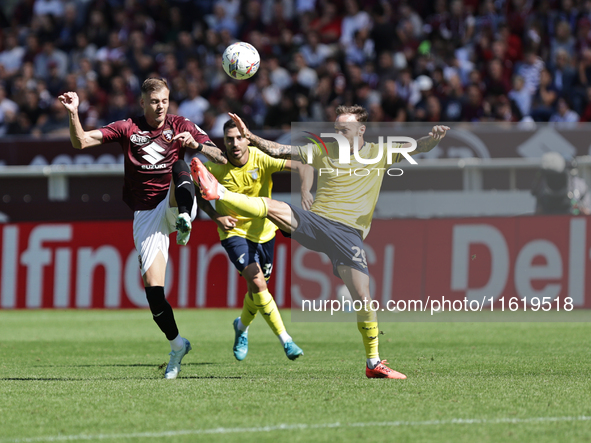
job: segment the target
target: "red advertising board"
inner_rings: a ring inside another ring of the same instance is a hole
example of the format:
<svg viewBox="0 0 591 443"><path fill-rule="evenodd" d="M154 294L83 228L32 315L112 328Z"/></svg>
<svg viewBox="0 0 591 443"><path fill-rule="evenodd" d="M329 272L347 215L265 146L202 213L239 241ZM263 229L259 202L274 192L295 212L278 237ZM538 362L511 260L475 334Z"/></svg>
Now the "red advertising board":
<svg viewBox="0 0 591 443"><path fill-rule="evenodd" d="M496 305L501 298L509 299L515 297L528 299L549 297L553 299L572 298L574 307L591 308L591 283L587 277L591 265L590 248L591 228L586 217L554 216L525 216L517 217L411 220L378 220L373 222L371 232L365 242L371 278L372 297L383 304L389 300L422 300L435 299L492 301ZM292 260L292 302L299 303L303 293L308 300L340 299L341 282L333 276L330 263L318 261L307 263L301 261L299 247L294 245Z"/></svg>
<svg viewBox="0 0 591 443"><path fill-rule="evenodd" d="M140 276L138 257L133 244L131 221L107 222L37 223L8 224L0 227L0 308L123 308L148 307ZM229 261L218 237L214 222L194 222L191 240L188 246L178 247L171 236L166 287L167 298L174 307L240 307L247 286ZM269 286L279 306L289 306L290 302L288 287L290 254L288 241L277 235L275 267Z"/></svg>
<svg viewBox="0 0 591 443"><path fill-rule="evenodd" d="M591 262L589 241L591 234L587 217L554 216L528 216L530 217L409 220L376 220L365 243L373 297L383 303L389 300L425 300L429 298L498 300L502 297L530 298L535 297L572 298L574 307L591 308L591 283L587 277ZM107 222L41 223L8 224L0 226L0 309L27 308L130 308L147 306L132 238L132 224L128 221ZM239 307L247 288L227 257L212 222L197 221L194 226L191 240L187 247L177 247L172 236L166 291L173 307ZM277 235L275 263L270 289L281 308L300 304L303 299L336 299L343 283L332 275L332 266L325 256L310 251Z"/></svg>

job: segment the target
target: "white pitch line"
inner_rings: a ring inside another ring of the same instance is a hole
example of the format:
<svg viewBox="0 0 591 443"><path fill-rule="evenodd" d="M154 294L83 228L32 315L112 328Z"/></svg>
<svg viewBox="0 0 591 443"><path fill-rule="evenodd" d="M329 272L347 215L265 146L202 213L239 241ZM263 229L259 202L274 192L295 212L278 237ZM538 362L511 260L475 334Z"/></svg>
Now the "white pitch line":
<svg viewBox="0 0 591 443"><path fill-rule="evenodd" d="M190 435L245 433L253 433L292 430L306 430L330 428L369 427L432 426L440 425L475 424L511 424L576 421L591 421L591 416L579 416L577 417L554 417L518 418L476 419L463 419L416 421L371 422L349 423L298 424L282 424L273 426L242 428L219 428L154 432L119 434L71 435L62 435L42 437L9 439L1 439L0 443L59 442L64 441L119 439L128 438L151 438L174 437Z"/></svg>

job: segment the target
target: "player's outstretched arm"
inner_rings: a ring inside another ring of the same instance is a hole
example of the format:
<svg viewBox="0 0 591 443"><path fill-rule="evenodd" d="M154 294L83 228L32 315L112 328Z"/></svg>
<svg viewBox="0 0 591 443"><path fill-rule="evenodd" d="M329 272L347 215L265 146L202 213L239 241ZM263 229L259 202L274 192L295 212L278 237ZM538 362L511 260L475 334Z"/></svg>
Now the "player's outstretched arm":
<svg viewBox="0 0 591 443"><path fill-rule="evenodd" d="M204 211L223 231L228 231L232 229L236 226L237 219L230 216L223 216L218 213L213 207L209 201L207 201L202 197L199 189L196 189L196 193L197 203L200 209Z"/></svg>
<svg viewBox="0 0 591 443"><path fill-rule="evenodd" d="M297 147L281 144L268 140L264 139L253 134L246 126L239 116L230 112L229 115L235 123L242 136L243 137L248 139L252 145L258 148L265 153L273 157L278 158L297 160L300 160Z"/></svg>
<svg viewBox="0 0 591 443"><path fill-rule="evenodd" d="M414 155L421 152L428 152L432 150L436 146L437 146L442 138L445 137L447 131L450 130L450 127L442 125L435 125L432 129L428 136L423 137L417 140L417 148L409 155ZM405 147L411 146L406 144L402 146Z"/></svg>
<svg viewBox="0 0 591 443"><path fill-rule="evenodd" d="M103 136L102 132L98 130L86 131L83 130L78 114L79 100L78 95L74 92L67 92L58 97L58 98L69 113L69 119L70 137L73 147L77 149L83 149L101 144L103 140Z"/></svg>
<svg viewBox="0 0 591 443"><path fill-rule="evenodd" d="M221 164L226 164L227 160L222 151L212 142L207 142L203 144L196 141L193 136L190 132L186 131L178 134L173 137L173 140L180 140L183 147L187 147L198 151L205 155L208 159L216 163Z"/></svg>

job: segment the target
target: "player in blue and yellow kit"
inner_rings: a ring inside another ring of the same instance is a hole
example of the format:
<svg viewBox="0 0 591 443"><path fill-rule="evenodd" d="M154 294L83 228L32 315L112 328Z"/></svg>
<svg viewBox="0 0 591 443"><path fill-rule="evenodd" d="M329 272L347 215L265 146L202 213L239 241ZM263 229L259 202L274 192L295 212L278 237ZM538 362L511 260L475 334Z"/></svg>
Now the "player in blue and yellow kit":
<svg viewBox="0 0 591 443"><path fill-rule="evenodd" d="M340 153L336 143L326 143L325 149L288 146L269 141L252 134L237 115L230 114L241 134L262 151L276 158L300 159L304 163L311 163L317 170L332 171L332 173L319 175L316 197L310 211L303 211L286 203L266 198L254 198L229 191L212 177L198 160L194 159L191 166L192 177L199 185L206 200L219 200L238 213L254 217L267 218L306 248L327 254L333 265L333 272L342 279L354 300L371 302L368 267L363 242L368 233L384 175L383 171L391 166L386 163L386 155L379 157L379 146L375 143L365 143L364 138L368 114L364 107L356 106L337 106L334 127L336 133L345 138L351 148L356 141L360 147L358 153L361 159L378 159L376 163L368 164L358 161L352 147L348 161L344 165L339 162ZM378 349L378 326L376 313L368 309L361 309L357 314L357 323L366 351L366 377L373 378L405 379L406 376L386 366L386 361L380 359ZM445 135L449 127L436 124L428 135L417 140L414 153L427 152L434 148ZM351 169L366 169L368 174L361 176L346 173ZM402 150L413 149L409 142L396 147ZM392 159L393 163L400 161L402 155L398 154Z"/></svg>
<svg viewBox="0 0 591 443"><path fill-rule="evenodd" d="M288 358L294 360L304 354L287 332L276 304L267 287L267 282L271 275L273 265L275 234L277 226L267 219L243 216L230 208L222 201L218 201L214 210L209 202L198 196L198 204L218 226L220 239L231 261L248 283L248 291L244 298L242 315L234 320L235 340L233 348L234 355L237 360L244 360L248 351L248 328L259 311L281 343ZM224 126L224 142L229 163L222 166L208 161L205 166L213 176L229 190L253 197L271 197L273 183L271 174L280 171L298 170L302 179L302 187L305 195L311 197L308 191L311 187L314 175L312 168L295 161L272 158L255 147L249 145L248 139L242 137L233 120L228 120Z"/></svg>

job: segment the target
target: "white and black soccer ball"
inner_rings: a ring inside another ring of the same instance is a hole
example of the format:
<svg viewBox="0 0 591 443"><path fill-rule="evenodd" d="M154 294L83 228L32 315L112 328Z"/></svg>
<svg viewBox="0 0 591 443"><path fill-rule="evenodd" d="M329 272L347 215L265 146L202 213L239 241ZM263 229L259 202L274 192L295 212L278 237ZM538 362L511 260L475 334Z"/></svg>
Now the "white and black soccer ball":
<svg viewBox="0 0 591 443"><path fill-rule="evenodd" d="M258 71L260 64L260 57L258 51L250 44L243 42L237 42L227 47L222 56L222 65L225 72L231 77L240 80L244 80L250 78Z"/></svg>

